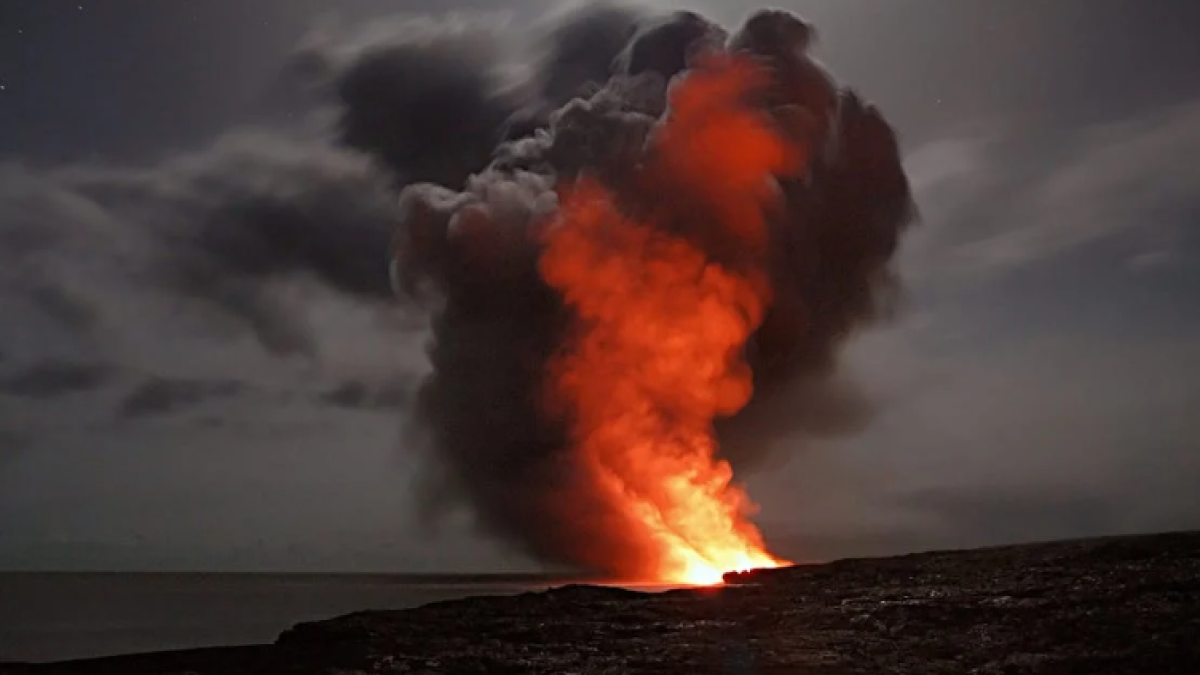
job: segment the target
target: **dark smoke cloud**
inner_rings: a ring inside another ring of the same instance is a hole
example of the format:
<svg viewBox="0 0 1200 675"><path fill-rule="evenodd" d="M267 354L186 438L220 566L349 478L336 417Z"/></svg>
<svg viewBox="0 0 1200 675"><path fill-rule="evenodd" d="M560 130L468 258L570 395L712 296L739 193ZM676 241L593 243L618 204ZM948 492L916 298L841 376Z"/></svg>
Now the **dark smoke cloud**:
<svg viewBox="0 0 1200 675"><path fill-rule="evenodd" d="M649 20L643 23L623 50L616 65L618 71L628 75L641 75L647 73L655 73L669 79L686 69L692 56L704 48L721 46L727 39L726 32L718 25L693 12L679 12L673 15Z"/></svg>
<svg viewBox="0 0 1200 675"><path fill-rule="evenodd" d="M475 510L481 527L543 560L587 567L605 567L603 550L623 548L605 521L612 515L574 465L562 431L539 402L548 359L562 346L563 327L570 317L557 296L541 281L536 266L541 251L532 233L557 207L556 187L586 173L599 178L634 205L648 196L629 193L643 148L666 109L671 78L685 76L695 54L718 45L753 55L771 68L776 83L759 103L787 132L804 141L816 154L809 174L782 184L786 208L772 223L772 274L778 299L749 349L759 393L747 409L718 428L726 457L740 469L758 463L781 438L845 433L862 427L870 408L836 370L839 347L858 329L886 315L899 287L890 266L902 232L915 215L894 132L880 113L852 91L840 87L806 52L816 36L813 27L785 11L757 12L733 35L693 12L640 21L631 32L619 15L591 9L564 24L558 39L578 33L598 37L594 61L575 54L579 68L545 73L539 81L555 84L546 98L569 90L562 73L577 72L585 81L611 63L608 82L563 104L525 138L511 138L497 149L493 163L468 179L463 188L425 184L410 186L401 197L403 223L396 242L396 284L401 293L437 297L430 354L433 372L421 390L410 445L424 448L425 467L417 485L427 519L464 501ZM672 208L705 219L701 195L676 195ZM616 36L625 32L630 39L611 55ZM715 260L722 249L709 242Z"/></svg>
<svg viewBox="0 0 1200 675"><path fill-rule="evenodd" d="M539 36L546 46L538 64L537 78L538 92L543 102L551 107L545 112L550 112L580 95L592 94L606 83L612 74L615 61L648 15L641 9L632 6L601 2L585 6L559 17L549 25L545 35Z"/></svg>

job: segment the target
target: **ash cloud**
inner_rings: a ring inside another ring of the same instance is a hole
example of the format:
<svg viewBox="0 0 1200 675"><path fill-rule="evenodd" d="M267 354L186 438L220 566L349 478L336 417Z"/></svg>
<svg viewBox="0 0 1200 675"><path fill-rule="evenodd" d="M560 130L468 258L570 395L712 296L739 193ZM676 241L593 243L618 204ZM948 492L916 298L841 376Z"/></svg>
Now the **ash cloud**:
<svg viewBox="0 0 1200 675"><path fill-rule="evenodd" d="M423 184L408 187L401 196L402 224L396 240L396 284L402 294L436 298L430 356L433 371L421 390L407 445L423 450L424 470L416 484L427 521L464 503L473 509L482 528L541 560L609 571L603 551L621 549L606 505L578 469L561 429L540 400L548 360L562 347L569 311L539 277L536 230L558 207L556 188L584 174L600 179L629 204L663 198L703 220L705 195L636 194L634 184L647 142L668 110L668 93L675 78L686 77L696 55L713 47L750 54L772 70L774 84L756 104L815 153L807 175L780 182L785 206L771 223L771 271L777 300L748 349L758 392L744 412L719 424L724 456L741 470L761 462L779 439L853 432L865 423L871 407L837 369L839 349L854 332L887 316L900 288L891 265L902 231L916 217L895 134L882 114L854 91L841 86L806 52L817 36L813 27L786 11L755 12L734 34L690 11L641 20L611 58L607 82L590 90L582 81L577 96L547 115L544 125L497 148L494 161L459 186ZM598 33L612 38L625 29L608 14L590 10L563 24L563 32L584 31L592 20ZM613 43L600 39L595 63L608 58ZM714 261L722 258L720 243L707 242ZM539 80L558 83L562 73L552 72Z"/></svg>

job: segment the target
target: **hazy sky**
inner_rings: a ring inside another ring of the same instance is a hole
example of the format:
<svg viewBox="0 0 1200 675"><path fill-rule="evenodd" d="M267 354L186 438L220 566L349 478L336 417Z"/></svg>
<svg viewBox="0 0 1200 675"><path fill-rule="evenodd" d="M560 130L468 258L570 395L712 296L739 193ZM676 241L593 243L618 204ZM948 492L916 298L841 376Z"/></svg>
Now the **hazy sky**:
<svg viewBox="0 0 1200 675"><path fill-rule="evenodd" d="M748 479L768 535L783 554L802 558L1076 535L1200 527L1200 266L1200 53L1194 46L1200 7L1187 0L1017 0L781 0L819 26L819 56L839 78L879 105L900 133L923 221L906 241L901 261L909 298L897 322L859 337L849 353L850 370L878 405L879 413L860 435L780 451L774 464ZM389 25L402 12L446 11L450 3L352 0L212 0L208 2L4 0L0 13L0 568L96 568L471 570L528 564L453 525L440 538L415 533L407 497L410 462L399 446L402 411L424 366L421 336L395 329L396 320L314 283L295 284L278 294L319 351L319 359L272 355L233 322L160 297L155 289L102 283L138 245L81 193L65 198L62 186L112 176L111 191L150 175L166 195L248 137L321 131L320 96L300 91L286 67L295 49L316 34ZM681 2L732 25L749 8L737 1ZM233 160L212 181L234 184L270 179ZM269 152L281 165L294 166L311 147L279 141ZM20 257L43 233L63 240L49 257ZM513 30L539 15L549 3L514 6ZM62 222L104 222L116 228L61 234Z"/></svg>

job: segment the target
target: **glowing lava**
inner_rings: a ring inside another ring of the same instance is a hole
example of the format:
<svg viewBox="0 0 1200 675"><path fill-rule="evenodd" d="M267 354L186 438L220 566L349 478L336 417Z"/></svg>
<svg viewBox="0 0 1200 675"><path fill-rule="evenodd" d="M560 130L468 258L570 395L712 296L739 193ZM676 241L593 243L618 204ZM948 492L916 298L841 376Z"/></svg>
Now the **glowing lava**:
<svg viewBox="0 0 1200 675"><path fill-rule="evenodd" d="M550 401L567 421L571 440L585 467L619 516L613 526L644 556L625 565L633 576L667 583L716 584L726 572L786 564L768 552L759 532L749 519L755 509L726 461L720 459L712 422L743 408L753 393L752 373L743 356L772 299L766 271L767 212L778 199L776 176L795 174L804 163L803 151L748 99L766 83L767 74L749 62L721 56L690 73L672 89L670 113L649 141L633 205L593 177L564 187L558 217L548 229L540 269L545 280L560 292L575 316L565 348L554 362L547 385Z"/></svg>

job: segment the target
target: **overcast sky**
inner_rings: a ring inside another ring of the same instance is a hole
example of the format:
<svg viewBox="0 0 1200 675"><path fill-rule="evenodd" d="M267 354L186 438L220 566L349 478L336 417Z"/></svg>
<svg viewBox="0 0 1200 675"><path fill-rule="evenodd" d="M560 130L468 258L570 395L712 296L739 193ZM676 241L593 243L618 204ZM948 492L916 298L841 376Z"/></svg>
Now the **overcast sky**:
<svg viewBox="0 0 1200 675"><path fill-rule="evenodd" d="M879 105L900 133L923 222L905 241L901 266L908 288L904 310L894 323L860 336L850 348L849 369L879 409L861 434L777 451L778 461L747 478L767 534L782 554L799 559L1068 536L1200 527L1200 265L1200 54L1194 46L1200 7L1189 1L1079 0L995 2L991 0L780 0L815 23L822 34L818 55L839 78ZM332 31L348 35L451 4L374 0L213 0L208 2L8 0L0 15L0 568L424 570L522 568L531 564L453 525L438 538L416 533L407 496L411 462L400 447L403 410L424 367L423 335L398 328L405 316L356 302L317 282L296 283L269 296L303 336L303 349L266 349L236 321L166 297L153 284L107 285L141 244L105 228L81 232L60 225L114 220L87 196L153 183L157 197L176 205L210 193L180 194L181 187L270 180L237 151L251 145L274 166L300 167L311 147L290 139L321 133L321 96L298 86L288 65L298 47ZM730 0L680 2L732 26L748 8ZM541 15L549 2L512 6L512 32ZM44 233L56 242L49 257L21 257Z"/></svg>

